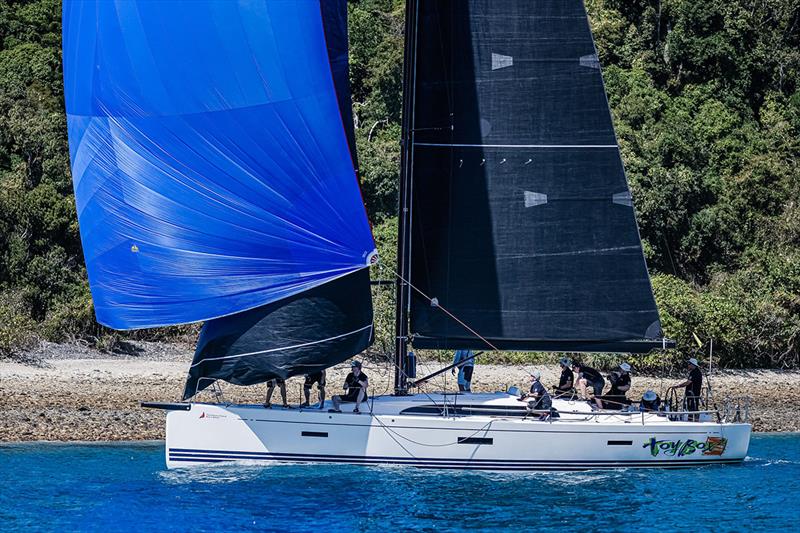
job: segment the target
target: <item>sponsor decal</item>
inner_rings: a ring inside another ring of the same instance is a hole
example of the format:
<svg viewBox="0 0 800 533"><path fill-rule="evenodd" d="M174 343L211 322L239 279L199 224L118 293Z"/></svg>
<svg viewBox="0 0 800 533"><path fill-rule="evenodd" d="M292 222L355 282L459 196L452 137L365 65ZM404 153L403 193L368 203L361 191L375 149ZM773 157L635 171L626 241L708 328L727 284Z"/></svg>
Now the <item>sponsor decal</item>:
<svg viewBox="0 0 800 533"><path fill-rule="evenodd" d="M210 414L203 411L199 417L197 418L201 419L208 418L206 419L210 419L227 418L224 415Z"/></svg>
<svg viewBox="0 0 800 533"><path fill-rule="evenodd" d="M724 453L727 443L727 439L720 437L708 437L705 442L697 441L692 439L680 440L658 440L652 436L648 441L643 444L642 448L648 448L652 456L656 457L660 455L670 457L682 457L692 455L699 452L703 455L713 455L720 456Z"/></svg>

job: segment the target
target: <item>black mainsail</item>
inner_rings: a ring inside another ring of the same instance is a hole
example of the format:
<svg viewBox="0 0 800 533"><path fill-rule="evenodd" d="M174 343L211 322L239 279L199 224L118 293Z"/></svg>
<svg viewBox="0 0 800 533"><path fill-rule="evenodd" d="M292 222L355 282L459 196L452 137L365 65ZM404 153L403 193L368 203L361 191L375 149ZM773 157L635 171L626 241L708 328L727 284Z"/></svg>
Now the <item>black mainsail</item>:
<svg viewBox="0 0 800 533"><path fill-rule="evenodd" d="M643 352L665 345L602 78L599 62L582 0L467 0L456 2L417 0L408 12L404 163L401 199L400 253L411 262L399 274L424 295L402 282L399 313L410 299L408 339L419 348L488 348L487 343L441 311L442 306L498 349L523 350ZM400 345L407 335L399 329ZM397 360L402 363L402 345Z"/></svg>

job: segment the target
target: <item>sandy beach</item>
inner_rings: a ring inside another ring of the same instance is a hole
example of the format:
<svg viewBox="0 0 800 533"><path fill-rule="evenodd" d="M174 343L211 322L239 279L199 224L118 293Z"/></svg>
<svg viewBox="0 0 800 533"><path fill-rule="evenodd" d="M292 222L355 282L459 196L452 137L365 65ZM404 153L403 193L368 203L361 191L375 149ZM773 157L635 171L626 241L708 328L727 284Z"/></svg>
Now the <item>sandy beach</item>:
<svg viewBox="0 0 800 533"><path fill-rule="evenodd" d="M127 353L110 355L79 346L44 343L23 362L0 361L0 405L4 409L0 421L0 441L10 442L39 440L58 441L108 441L164 439L164 412L140 408L139 401L178 401L183 390L184 380L192 352L192 346L139 343ZM718 371L711 376L716 398L752 395L751 419L757 432L800 431L796 393L800 386L800 372L768 370ZM532 366L476 365L473 389L479 391L506 390L509 385L524 386ZM224 401L260 403L264 401L265 385L242 387L223 384ZM639 397L648 387L658 391L675 382L676 378L634 374L631 397ZM391 375L387 364L366 364L365 369L370 378L373 394L389 392ZM337 392L348 370L347 365L341 365L328 372L328 395ZM288 403L298 405L302 392L302 378L287 381ZM548 386L557 382L558 368L549 365L535 367L543 373L542 382ZM454 389L454 379L448 372L430 385L429 390ZM418 375L438 369L440 364L420 365ZM197 399L201 401L215 401L210 394L202 393ZM278 391L272 403L280 403Z"/></svg>

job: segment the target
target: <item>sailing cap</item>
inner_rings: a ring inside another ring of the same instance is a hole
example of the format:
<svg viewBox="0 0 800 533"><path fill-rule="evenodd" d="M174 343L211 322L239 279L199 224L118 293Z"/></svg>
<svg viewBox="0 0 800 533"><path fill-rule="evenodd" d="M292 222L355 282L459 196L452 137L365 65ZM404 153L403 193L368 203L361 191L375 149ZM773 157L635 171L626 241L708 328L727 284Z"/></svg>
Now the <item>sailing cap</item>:
<svg viewBox="0 0 800 533"><path fill-rule="evenodd" d="M353 360L351 363L351 367L355 367L360 368L362 367L362 363L356 360Z"/></svg>
<svg viewBox="0 0 800 533"><path fill-rule="evenodd" d="M699 364L696 358L690 358L688 361L688 363L693 365L697 367L699 367Z"/></svg>
<svg viewBox="0 0 800 533"><path fill-rule="evenodd" d="M628 363L624 362L619 365L619 368L625 372L629 372L631 371L631 367Z"/></svg>
<svg viewBox="0 0 800 533"><path fill-rule="evenodd" d="M647 390L643 395L642 398L644 401L651 402L655 400L657 396L655 392L651 390Z"/></svg>
<svg viewBox="0 0 800 533"><path fill-rule="evenodd" d="M537 370L534 370L531 374L532 377L537 380L541 378L541 372Z"/></svg>
<svg viewBox="0 0 800 533"><path fill-rule="evenodd" d="M559 362L560 364L566 367L570 367L571 366L571 362L569 358L561 358Z"/></svg>

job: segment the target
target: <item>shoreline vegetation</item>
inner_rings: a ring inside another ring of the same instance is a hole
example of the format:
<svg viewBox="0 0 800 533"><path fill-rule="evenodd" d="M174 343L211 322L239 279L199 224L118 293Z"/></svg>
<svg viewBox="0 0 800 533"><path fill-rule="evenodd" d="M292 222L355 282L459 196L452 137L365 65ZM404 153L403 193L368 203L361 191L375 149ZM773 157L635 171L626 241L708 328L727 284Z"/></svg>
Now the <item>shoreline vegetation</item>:
<svg viewBox="0 0 800 533"><path fill-rule="evenodd" d="M150 342L138 342L130 345L127 354L111 354L74 344L43 343L20 360L0 360L0 404L4 409L0 424L0 442L45 441L142 441L164 438L164 411L139 408L139 401L179 401L193 348L190 344L173 344ZM790 401L800 386L800 372L775 370L719 370L711 375L715 398L753 396L749 420L758 432L779 432L800 431L800 420ZM474 391L504 391L510 386L527 387L529 372L536 368L542 372L542 382L549 387L557 382L559 370L554 363L538 364L477 364L473 381ZM634 369L631 398L638 398L648 388L660 391L681 379L680 375L639 374ZM263 403L266 388L264 384L245 387L222 384L225 402ZM371 380L372 394L389 394L392 375L386 362L367 361L364 368ZM327 396L337 393L349 368L346 363L329 370ZM295 406L301 401L302 377L287 380L288 402ZM455 380L448 372L426 390L455 390ZM433 361L419 366L418 376L440 368L444 363ZM216 401L210 393L201 393L195 400L211 402ZM280 405L280 396L277 390L272 404Z"/></svg>
<svg viewBox="0 0 800 533"><path fill-rule="evenodd" d="M666 2L622 2L618 0L586 0L587 7L655 294L665 334L677 342L678 349L652 358L654 371L666 360L679 365L697 349L693 335L714 340L715 361L725 368L800 368L800 84L800 13L790 0L707 2L681 0ZM38 339L57 342L81 341L109 350L126 340L173 341L194 333L197 326L119 333L100 326L95 319L82 251L70 170L64 103L60 0L0 0L0 359L27 354ZM393 279L401 123L404 0L362 0L349 3L350 77L361 189L386 270L383 279ZM376 320L392 322L390 297L376 295ZM383 328L381 342L391 342L392 328Z"/></svg>

